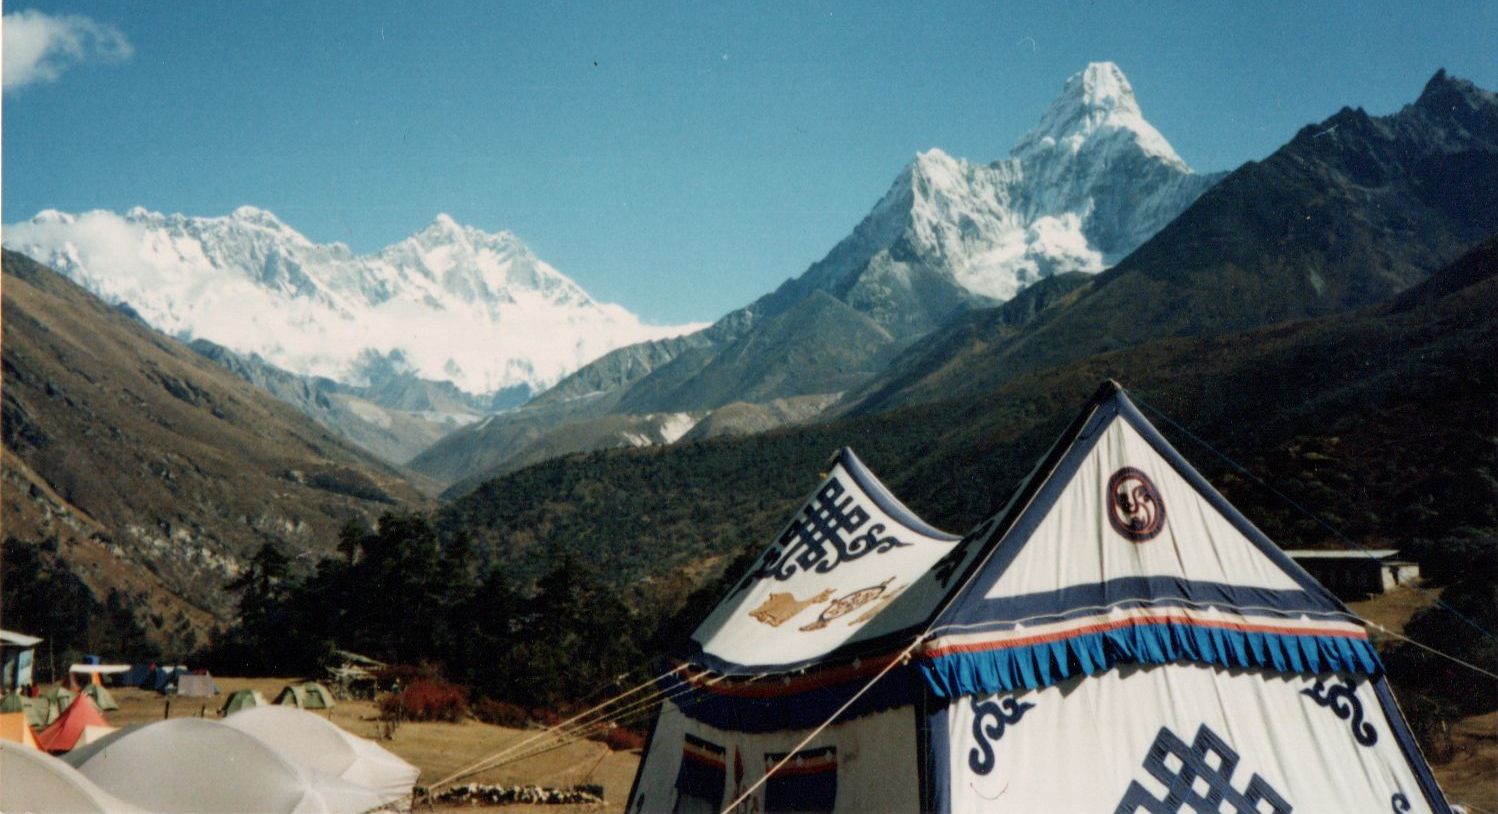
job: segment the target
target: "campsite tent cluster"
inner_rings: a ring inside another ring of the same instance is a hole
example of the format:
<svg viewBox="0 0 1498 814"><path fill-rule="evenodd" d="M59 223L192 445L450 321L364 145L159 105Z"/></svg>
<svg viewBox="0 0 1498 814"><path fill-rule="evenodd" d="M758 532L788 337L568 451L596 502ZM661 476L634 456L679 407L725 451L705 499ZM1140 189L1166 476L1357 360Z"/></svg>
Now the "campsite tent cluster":
<svg viewBox="0 0 1498 814"><path fill-rule="evenodd" d="M931 528L892 496L847 449L787 527L698 627L675 669L659 680L664 698L630 795L629 812L915 812L1450 812L1390 692L1382 667L1360 620L1288 558L1204 480L1138 411L1119 385L1103 385L1001 510L961 538Z"/></svg>
<svg viewBox="0 0 1498 814"><path fill-rule="evenodd" d="M0 811L57 812L363 812L406 807L419 770L372 742L352 735L318 715L281 704L240 710L220 721L181 717L121 729L54 758L42 750L7 741L0 742ZM64 719L82 706L93 708L88 696L80 696L64 715Z"/></svg>

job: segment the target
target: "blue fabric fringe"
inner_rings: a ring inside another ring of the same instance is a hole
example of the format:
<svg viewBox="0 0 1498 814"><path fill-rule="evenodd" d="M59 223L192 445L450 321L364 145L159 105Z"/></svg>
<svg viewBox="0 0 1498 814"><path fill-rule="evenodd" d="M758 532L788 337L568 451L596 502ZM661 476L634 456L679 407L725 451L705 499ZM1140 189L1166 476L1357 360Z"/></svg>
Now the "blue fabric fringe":
<svg viewBox="0 0 1498 814"><path fill-rule="evenodd" d="M1233 668L1257 668L1296 674L1337 673L1379 675L1383 668L1370 641L1336 636L1299 636L1170 623L1149 623L1032 645L947 655L920 662L920 671L932 693L943 699L1047 687L1078 675L1092 675L1124 663L1164 664L1178 662L1193 662Z"/></svg>

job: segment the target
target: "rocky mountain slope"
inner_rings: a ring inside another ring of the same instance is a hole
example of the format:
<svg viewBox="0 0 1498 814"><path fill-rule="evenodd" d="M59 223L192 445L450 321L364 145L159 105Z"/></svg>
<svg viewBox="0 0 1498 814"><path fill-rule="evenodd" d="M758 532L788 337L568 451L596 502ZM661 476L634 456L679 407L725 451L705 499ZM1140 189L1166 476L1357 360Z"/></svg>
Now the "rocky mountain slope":
<svg viewBox="0 0 1498 814"><path fill-rule="evenodd" d="M491 474L536 425L555 427L608 415L709 411L731 403L761 404L780 398L841 393L874 377L900 351L962 311L1001 303L1033 283L1066 272L1096 273L1118 261L1201 195L1219 176L1194 174L1143 116L1125 75L1112 63L1095 63L1070 78L1036 127L1021 138L1009 157L987 164L965 161L934 149L917 155L852 233L803 274L688 340L668 346L657 343L602 358L513 414L466 428L411 461L412 468L443 480L484 475L455 459L478 447L493 451L480 457Z"/></svg>
<svg viewBox="0 0 1498 814"><path fill-rule="evenodd" d="M280 544L304 568L334 548L339 528L349 519L371 519L386 510L427 504L402 475L354 448L303 415L116 307L111 307L56 272L10 250L3 257L3 479L0 483L8 545L46 545L102 597L111 588L122 589L159 642L180 647L231 616L234 604L222 587L263 543Z"/></svg>
<svg viewBox="0 0 1498 814"><path fill-rule="evenodd" d="M1375 118L1358 109L1344 109L1320 124L1308 126L1268 158L1238 168L1116 267L1092 278L1061 307L1049 309L1021 332L973 331L971 321L955 322L894 361L880 376L846 397L842 411L870 412L990 389L1019 374L1164 337L1207 335L1344 310L1379 301L1418 282L1498 226L1492 191L1498 188L1498 96L1441 72L1432 78L1416 101L1393 115Z"/></svg>

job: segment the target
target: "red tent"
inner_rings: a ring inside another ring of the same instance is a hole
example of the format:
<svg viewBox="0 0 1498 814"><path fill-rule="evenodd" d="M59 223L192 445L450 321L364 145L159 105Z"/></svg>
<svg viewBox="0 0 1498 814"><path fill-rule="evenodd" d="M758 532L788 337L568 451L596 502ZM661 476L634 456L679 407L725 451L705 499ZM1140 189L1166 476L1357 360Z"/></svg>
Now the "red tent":
<svg viewBox="0 0 1498 814"><path fill-rule="evenodd" d="M79 694L63 713L52 723L36 734L36 740L41 749L54 753L66 752L74 748L90 726L109 727L108 723L90 697L85 694Z"/></svg>

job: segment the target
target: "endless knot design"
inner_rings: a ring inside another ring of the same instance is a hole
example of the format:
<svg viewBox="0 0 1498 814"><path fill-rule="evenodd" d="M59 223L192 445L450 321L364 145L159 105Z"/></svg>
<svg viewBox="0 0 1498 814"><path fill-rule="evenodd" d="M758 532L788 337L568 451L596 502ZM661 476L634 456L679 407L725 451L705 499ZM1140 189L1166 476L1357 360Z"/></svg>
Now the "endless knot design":
<svg viewBox="0 0 1498 814"><path fill-rule="evenodd" d="M1329 708L1341 719L1350 721L1350 728L1356 742L1364 746L1373 746L1378 740L1377 730L1369 723L1364 720L1362 703L1356 694L1357 685L1353 683L1333 684L1329 688L1318 678L1311 687L1300 692L1311 698L1320 706Z"/></svg>
<svg viewBox="0 0 1498 814"><path fill-rule="evenodd" d="M1164 528L1165 506L1157 488L1144 472L1133 467L1123 467L1111 476L1107 485L1108 519L1114 530L1132 542L1141 543L1153 539Z"/></svg>
<svg viewBox="0 0 1498 814"><path fill-rule="evenodd" d="M977 745L969 751L969 766L978 775L987 775L992 771L996 761L993 744L1002 738L1007 726L1018 722L1030 708L1034 708L1035 704L1028 702L1016 702L1014 698L1008 696L1000 701L979 702L974 696L970 701L974 717L971 729ZM991 718L992 722L985 725L985 721Z"/></svg>
<svg viewBox="0 0 1498 814"><path fill-rule="evenodd" d="M1224 805L1234 814L1262 814L1264 804L1272 814L1290 814L1293 807L1258 774L1252 775L1244 791L1240 792L1232 786L1232 777L1240 757L1226 742L1206 725L1201 725L1190 747L1167 727L1161 727L1142 765L1149 774L1166 786L1166 796L1158 798L1137 781L1131 782L1114 814L1131 814L1142 811L1152 814L1176 814L1188 811L1194 814L1216 814L1225 810Z"/></svg>
<svg viewBox="0 0 1498 814"><path fill-rule="evenodd" d="M759 567L750 572L738 587L742 589L761 577L772 577L779 581L784 581L803 571L828 573L844 562L850 562L872 553L880 553L912 544L884 534L886 527L880 523L869 524L870 516L855 500L838 478L832 478L792 522L787 530L765 554Z"/></svg>

